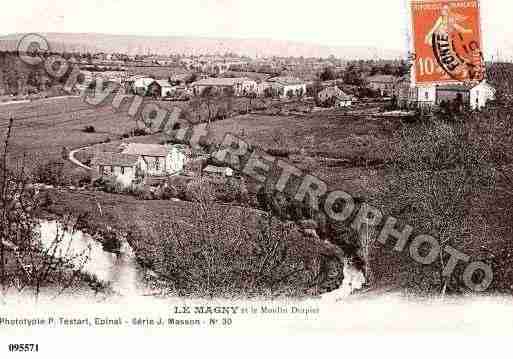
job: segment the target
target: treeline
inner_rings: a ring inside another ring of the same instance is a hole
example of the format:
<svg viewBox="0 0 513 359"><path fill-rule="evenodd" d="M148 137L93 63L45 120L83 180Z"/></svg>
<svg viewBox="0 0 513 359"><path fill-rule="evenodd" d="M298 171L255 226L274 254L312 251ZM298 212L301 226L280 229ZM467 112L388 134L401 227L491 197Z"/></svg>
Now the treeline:
<svg viewBox="0 0 513 359"><path fill-rule="evenodd" d="M36 94L48 90L57 85L62 85L59 81L51 77L47 74L43 64L34 66L28 64L22 61L16 52L10 52L2 51L0 54L0 95L15 95L13 96Z"/></svg>

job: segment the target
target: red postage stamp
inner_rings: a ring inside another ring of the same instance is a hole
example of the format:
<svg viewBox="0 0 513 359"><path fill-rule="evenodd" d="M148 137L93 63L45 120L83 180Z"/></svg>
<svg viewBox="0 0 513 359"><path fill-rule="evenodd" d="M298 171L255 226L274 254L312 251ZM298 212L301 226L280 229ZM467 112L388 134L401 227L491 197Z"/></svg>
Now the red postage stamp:
<svg viewBox="0 0 513 359"><path fill-rule="evenodd" d="M464 1L454 0L411 0L413 50L415 54L414 71L413 81L418 85L425 85L461 82L481 82L485 76L484 60L482 49L480 18L480 7L479 0Z"/></svg>

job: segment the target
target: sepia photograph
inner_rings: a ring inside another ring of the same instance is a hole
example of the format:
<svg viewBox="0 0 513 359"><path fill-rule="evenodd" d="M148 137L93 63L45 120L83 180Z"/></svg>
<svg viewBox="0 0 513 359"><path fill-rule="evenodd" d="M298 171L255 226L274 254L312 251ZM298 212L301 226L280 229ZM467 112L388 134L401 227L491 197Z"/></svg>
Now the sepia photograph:
<svg viewBox="0 0 513 359"><path fill-rule="evenodd" d="M436 350L476 356L491 354L472 347L472 336L510 336L513 332L513 50L512 4L493 0L346 0L294 1L204 0L143 2L134 0L20 0L3 4L0 29L0 358L28 353L56 359L77 351L89 355L162 356L182 341L187 350L174 355L203 356L190 350L211 350L218 343L199 345L206 336L305 336L307 349L289 356L330 355L324 345L307 345L313 337L339 336L346 355L382 356L385 336L414 336L442 343ZM225 352L244 353L249 349L224 346ZM452 336L467 337L460 348ZM409 352L424 352L411 341Z"/></svg>

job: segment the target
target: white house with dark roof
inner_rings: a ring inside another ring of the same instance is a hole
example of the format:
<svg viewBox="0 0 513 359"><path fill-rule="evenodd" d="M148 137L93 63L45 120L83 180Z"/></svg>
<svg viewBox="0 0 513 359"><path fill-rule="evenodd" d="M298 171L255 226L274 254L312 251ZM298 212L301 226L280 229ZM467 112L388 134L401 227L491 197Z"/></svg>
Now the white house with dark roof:
<svg viewBox="0 0 513 359"><path fill-rule="evenodd" d="M495 99L496 91L485 79L477 84L468 84L460 83L440 85L430 85L416 86L411 83L409 76L404 76L397 84L397 88L395 92L398 102L401 106L405 104L415 105L419 107L434 106L438 106L444 102L452 102L459 98L461 99L463 105L467 106L473 110L485 107L488 102Z"/></svg>
<svg viewBox="0 0 513 359"><path fill-rule="evenodd" d="M396 84L399 79L398 77L391 75L375 75L373 76L367 77L366 81L367 80L369 87L375 91L379 92L381 96L392 96L396 88Z"/></svg>
<svg viewBox="0 0 513 359"><path fill-rule="evenodd" d="M321 104L330 101L332 101L333 106L338 107L346 107L351 106L355 98L347 94L342 90L336 86L329 86L324 89L318 93L318 99Z"/></svg>
<svg viewBox="0 0 513 359"><path fill-rule="evenodd" d="M143 96L147 94L149 86L156 81L152 78L146 77L141 77L133 80L132 85L133 91L137 94Z"/></svg>
<svg viewBox="0 0 513 359"><path fill-rule="evenodd" d="M173 95L175 91L175 89L173 85L167 80L155 80L149 85L148 86L147 91L149 95L152 95L156 97L168 97Z"/></svg>
<svg viewBox="0 0 513 359"><path fill-rule="evenodd" d="M170 146L155 144L130 143L128 144L122 144L122 153L128 155L139 156L142 160L140 164L141 171L146 174L152 176L162 176L174 174L182 171L186 160L185 155L179 146Z"/></svg>
<svg viewBox="0 0 513 359"><path fill-rule="evenodd" d="M210 78L204 79L194 82L191 86L193 90L194 95L198 96L201 95L206 88L212 88L217 91L223 91L227 90L232 91L235 96L244 96L253 92L257 93L257 83L256 81L246 77L241 77L237 78Z"/></svg>
<svg viewBox="0 0 513 359"><path fill-rule="evenodd" d="M120 153L100 152L93 157L90 165L92 169L92 179L107 176L123 177L124 182L132 182L136 177L137 169L143 164L141 156Z"/></svg>
<svg viewBox="0 0 513 359"><path fill-rule="evenodd" d="M470 107L472 110L481 109L486 106L487 102L495 99L496 90L484 80L478 84L458 84L437 86L436 91L437 105L440 105L443 101L450 102L456 100L457 98L461 98L463 105Z"/></svg>
<svg viewBox="0 0 513 359"><path fill-rule="evenodd" d="M228 167L221 167L209 165L202 170L204 174L216 177L232 177L234 173L232 169Z"/></svg>
<svg viewBox="0 0 513 359"><path fill-rule="evenodd" d="M271 85L273 89L280 97L285 98L291 94L294 96L299 96L306 95L306 82L300 79L295 78L291 77L275 77L267 80Z"/></svg>

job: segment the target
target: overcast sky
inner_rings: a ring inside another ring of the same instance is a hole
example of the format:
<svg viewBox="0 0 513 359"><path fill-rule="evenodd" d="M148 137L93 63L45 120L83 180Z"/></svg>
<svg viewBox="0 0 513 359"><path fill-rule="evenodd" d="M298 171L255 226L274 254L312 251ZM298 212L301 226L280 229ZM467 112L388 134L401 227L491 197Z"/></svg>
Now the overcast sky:
<svg viewBox="0 0 513 359"><path fill-rule="evenodd" d="M53 32L90 32L116 34L159 35L186 35L216 37L266 38L312 42L327 45L354 46L364 46L402 50L407 48L407 0L318 0L312 1L296 0L121 0L16 0L8 2L8 7L3 7L0 17L0 33ZM507 0L482 0L482 11L484 44L488 57L500 50L504 57L513 55L513 24L511 20L513 5Z"/></svg>

